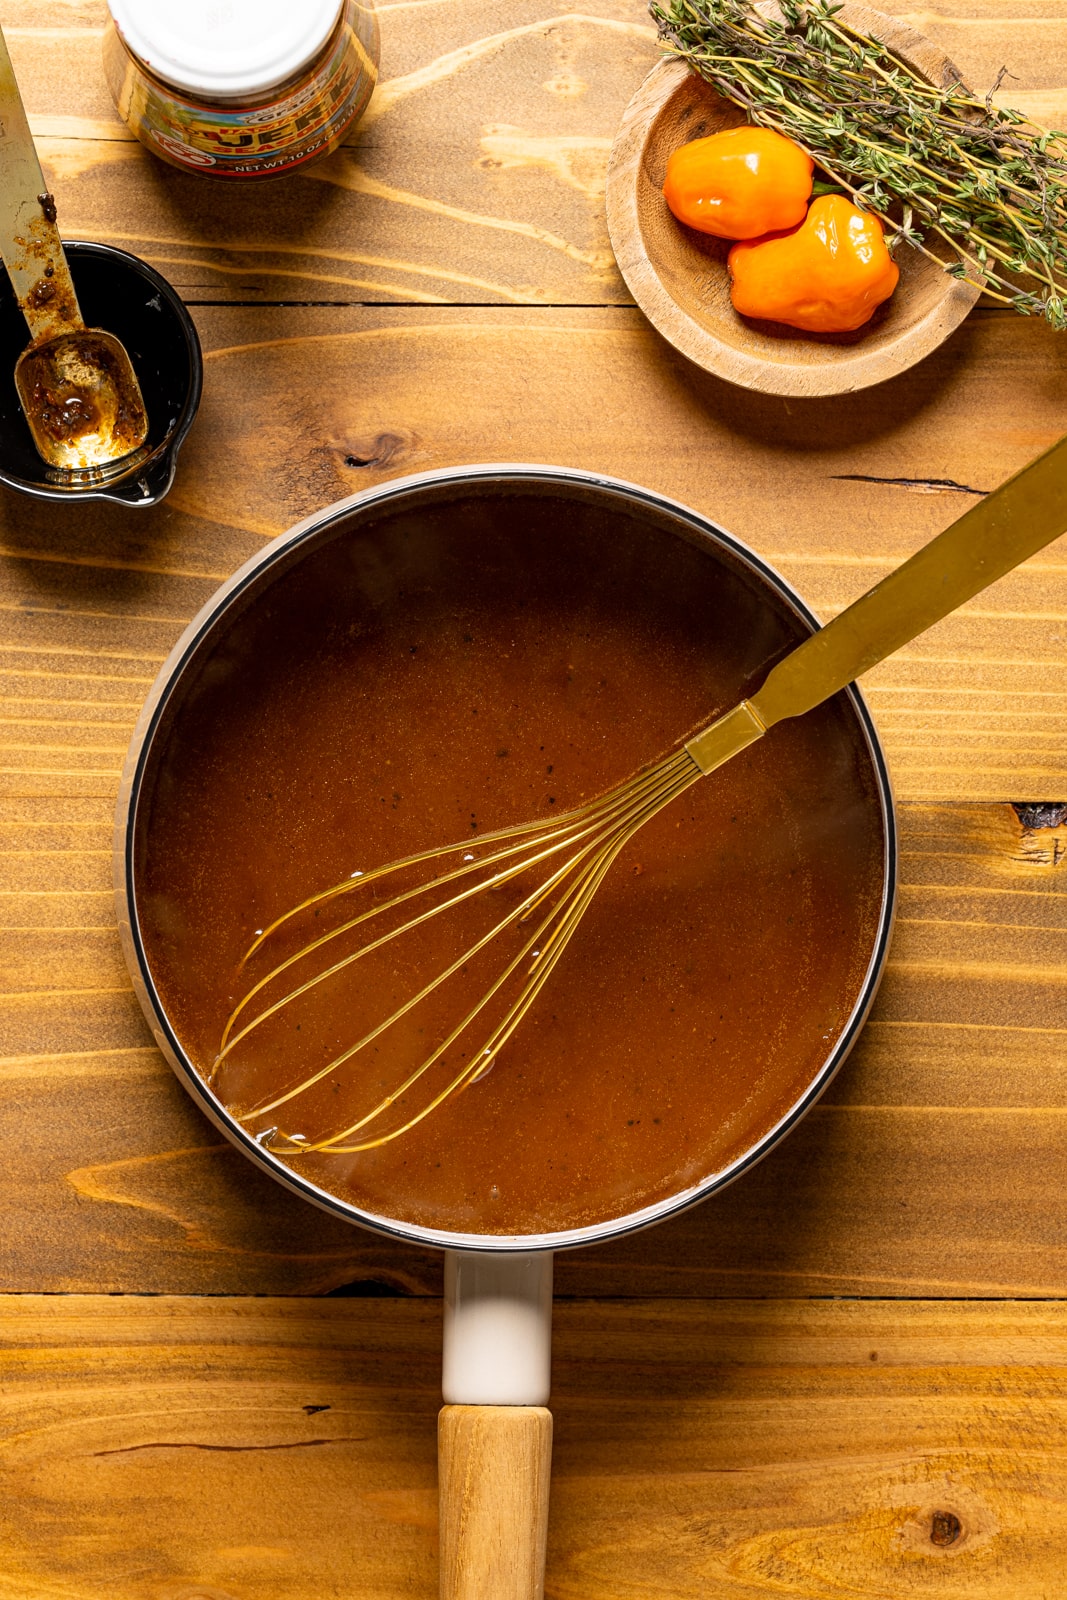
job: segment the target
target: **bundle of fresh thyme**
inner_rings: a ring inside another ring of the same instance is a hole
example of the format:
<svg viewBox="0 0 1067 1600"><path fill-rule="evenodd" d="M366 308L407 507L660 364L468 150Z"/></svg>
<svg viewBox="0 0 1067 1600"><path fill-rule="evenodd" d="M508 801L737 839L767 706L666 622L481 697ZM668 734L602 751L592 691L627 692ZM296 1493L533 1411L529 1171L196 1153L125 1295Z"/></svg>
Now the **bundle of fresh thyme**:
<svg viewBox="0 0 1067 1600"><path fill-rule="evenodd" d="M862 206L888 225L891 244L903 239L933 257L932 240L947 241L956 256L942 267L1024 314L1044 316L1055 328L1067 328L1067 136L1037 129L1020 113L992 105L992 94L981 100L957 81L946 88L931 85L884 44L848 26L830 0L778 0L782 21L769 20L747 0L650 0L663 44L757 122L793 139Z"/></svg>

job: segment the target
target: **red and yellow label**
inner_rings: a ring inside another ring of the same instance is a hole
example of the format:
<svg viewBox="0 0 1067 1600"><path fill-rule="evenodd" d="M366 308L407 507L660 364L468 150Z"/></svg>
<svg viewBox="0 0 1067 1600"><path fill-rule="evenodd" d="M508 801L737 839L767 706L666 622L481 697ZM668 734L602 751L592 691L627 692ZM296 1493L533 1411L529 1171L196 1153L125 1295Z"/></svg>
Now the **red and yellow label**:
<svg viewBox="0 0 1067 1600"><path fill-rule="evenodd" d="M112 23L104 39L104 65L109 84L121 115L139 139L156 154L173 165L219 177L247 178L280 174L333 150L366 107L377 77L378 35L376 19L370 7L347 0L338 27L328 44L304 74L282 86L275 98L242 107L195 100L154 77L128 48Z"/></svg>

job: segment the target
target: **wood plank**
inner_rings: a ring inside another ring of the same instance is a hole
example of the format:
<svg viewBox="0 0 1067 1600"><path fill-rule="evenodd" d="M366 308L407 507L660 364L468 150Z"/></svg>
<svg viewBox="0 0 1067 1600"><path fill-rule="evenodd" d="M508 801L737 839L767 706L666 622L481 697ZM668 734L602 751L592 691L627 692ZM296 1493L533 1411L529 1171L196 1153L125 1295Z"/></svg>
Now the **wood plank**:
<svg viewBox="0 0 1067 1600"><path fill-rule="evenodd" d="M99 63L104 0L84 0L44 13L29 0L7 0L0 13L60 210L61 227L73 237L108 239L152 260L193 300L619 304L628 300L608 247L602 203L606 157L624 106L658 55L643 0L591 0L572 12L531 0L466 0L422 5L405 0L379 7L383 38L382 80L367 117L345 149L299 176L238 190L164 168L134 141L115 113ZM984 92L1006 64L1013 74L1000 98L1057 125L1067 124L1067 19L1054 0L1013 4L952 0L917 10L902 0L884 4L930 35Z"/></svg>
<svg viewBox="0 0 1067 1600"><path fill-rule="evenodd" d="M687 367L633 311L214 309L200 313L208 354L206 396L169 501L147 512L41 506L7 495L0 502L0 695L12 696L0 727L0 794L112 796L137 705L182 626L226 575L278 531L338 498L402 473L478 460L541 460L615 473L688 502L746 540L788 576L827 618L1062 432L1064 343L1047 327L1001 312L978 313L934 357L868 397L792 403L740 391ZM1067 651L1067 542L1060 541L869 675L865 683L886 744L897 792L905 799L1045 799L1067 794L1067 751L1056 718ZM248 396L285 394L267 417Z"/></svg>
<svg viewBox="0 0 1067 1600"><path fill-rule="evenodd" d="M845 1594L949 1594L956 1600L1042 1600L1058 1592L1067 1519L1066 1307L1047 1303L996 1305L734 1301L708 1305L648 1301L557 1304L554 1412L556 1431L546 1593L575 1600L781 1596L825 1600ZM288 1600L359 1594L373 1600L436 1594L434 1419L439 1400L439 1308L435 1303L17 1297L0 1301L5 1383L0 1402L5 1554L0 1593L15 1600L74 1600L106 1592L110 1600L245 1600L284 1593Z"/></svg>
<svg viewBox="0 0 1067 1600"><path fill-rule="evenodd" d="M625 301L607 238L602 201L607 152L622 107L656 58L654 33L640 0L593 0L576 12L557 12L535 0L383 9L383 82L352 146L299 175L235 191L162 166L130 138L114 111L99 63L103 3L82 8L52 28L13 5L12 53L60 207L62 229L72 236L106 239L148 257L191 299L540 303Z"/></svg>
<svg viewBox="0 0 1067 1600"><path fill-rule="evenodd" d="M1067 1148L1064 1137L1067 1090L1067 827L1026 833L1010 807L912 805L902 809L901 901L890 965L871 1021L846 1068L805 1123L756 1171L706 1205L647 1234L560 1259L559 1284L565 1294L855 1293L984 1295L1067 1294ZM404 1293L438 1292L439 1259L331 1221L260 1176L201 1119L151 1044L120 962L107 901L109 825L106 806L37 801L22 834L12 800L0 815L3 872L0 1021L0 1139L6 1152L5 1206L0 1216L0 1284L4 1289L320 1293L355 1282Z"/></svg>

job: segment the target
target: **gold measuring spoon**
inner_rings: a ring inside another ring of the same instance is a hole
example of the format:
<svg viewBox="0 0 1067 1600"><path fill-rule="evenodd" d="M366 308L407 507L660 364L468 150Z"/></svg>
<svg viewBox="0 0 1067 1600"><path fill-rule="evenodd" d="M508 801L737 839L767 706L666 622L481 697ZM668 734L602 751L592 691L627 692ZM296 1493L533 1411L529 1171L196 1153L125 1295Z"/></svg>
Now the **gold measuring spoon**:
<svg viewBox="0 0 1067 1600"><path fill-rule="evenodd" d="M50 466L67 471L90 471L126 457L144 443L149 428L140 387L125 348L113 334L85 326L56 223L55 200L47 190L4 37L0 31L0 253L32 336L15 367L15 386L38 453Z"/></svg>

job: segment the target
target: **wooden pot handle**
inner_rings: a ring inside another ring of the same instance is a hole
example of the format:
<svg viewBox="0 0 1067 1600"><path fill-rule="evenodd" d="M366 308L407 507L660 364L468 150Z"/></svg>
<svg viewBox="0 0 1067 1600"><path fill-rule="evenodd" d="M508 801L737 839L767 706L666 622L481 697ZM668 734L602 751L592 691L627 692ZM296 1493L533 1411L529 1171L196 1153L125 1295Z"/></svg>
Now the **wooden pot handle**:
<svg viewBox="0 0 1067 1600"><path fill-rule="evenodd" d="M441 1600L543 1600L552 1438L552 1413L540 1406L445 1405L439 1415L438 1434Z"/></svg>

